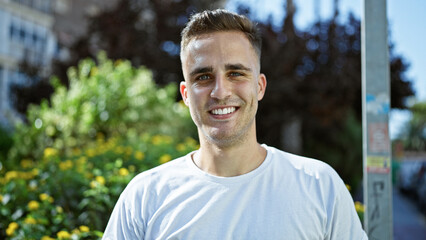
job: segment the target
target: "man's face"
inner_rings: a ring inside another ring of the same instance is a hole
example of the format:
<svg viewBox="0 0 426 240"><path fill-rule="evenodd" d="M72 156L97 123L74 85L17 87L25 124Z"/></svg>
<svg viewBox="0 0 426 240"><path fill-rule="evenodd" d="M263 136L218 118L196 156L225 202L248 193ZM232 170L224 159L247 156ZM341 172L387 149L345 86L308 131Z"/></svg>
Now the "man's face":
<svg viewBox="0 0 426 240"><path fill-rule="evenodd" d="M185 82L181 83L180 90L184 101L189 107L192 118L197 126L200 137L221 146L231 146L243 140L251 134L255 137L255 117L258 105L258 101L262 99L265 91L266 79L264 75L260 73L260 69L258 57L249 41L243 33L235 31L227 31L225 32L217 32L201 35L191 40L188 45L182 53L182 66Z"/></svg>

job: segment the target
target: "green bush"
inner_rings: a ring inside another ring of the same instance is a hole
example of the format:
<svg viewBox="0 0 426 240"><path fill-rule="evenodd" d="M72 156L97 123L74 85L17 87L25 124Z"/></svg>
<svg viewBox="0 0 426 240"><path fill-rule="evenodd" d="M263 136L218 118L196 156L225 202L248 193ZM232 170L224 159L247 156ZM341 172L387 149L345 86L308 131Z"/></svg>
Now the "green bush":
<svg viewBox="0 0 426 240"><path fill-rule="evenodd" d="M115 62L107 59L104 53L100 53L97 60L98 65L91 59L82 60L77 68L70 68L68 74L70 81L69 90L64 86L59 85L57 79L52 79L55 91L51 98L51 102L44 101L39 105L30 106L27 116L29 125L17 124L14 136L14 145L10 151L9 160L18 161L23 158L30 158L39 159L42 155L42 151L47 147L52 147L66 154L70 154L70 149L79 148L95 138L97 133L103 133L107 138L119 136L126 139L133 138L140 133L163 134L182 140L187 135L195 136L195 128L190 119L189 112L184 104L176 102L177 85L173 83L162 88L157 87L152 78L151 72L143 67L137 69L133 68L130 62L119 60Z"/></svg>
<svg viewBox="0 0 426 240"><path fill-rule="evenodd" d="M111 62L102 53L97 60L98 64L89 59L82 61L78 67L69 69L70 85L68 89L55 83L55 92L49 104L46 100L39 106L30 106L27 117L29 124L19 123L16 127L13 137L13 144L8 156L0 168L0 239L100 239L114 205L123 189L136 174L183 155L198 148L198 143L194 139L195 127L190 118L188 109L180 102L176 102L176 85L172 84L159 89L154 83L150 71L144 68L134 69L128 61Z"/></svg>
<svg viewBox="0 0 426 240"><path fill-rule="evenodd" d="M11 133L7 131L7 130L0 126L0 162L6 161L5 160L9 151L12 146L12 142ZM1 163L0 165L0 170L1 168Z"/></svg>
<svg viewBox="0 0 426 240"><path fill-rule="evenodd" d="M119 195L131 179L138 173L186 154L198 148L198 143L190 137L178 142L169 135L155 135L143 134L138 137L138 141L129 141L113 137L106 140L101 133L94 142L90 142L83 148L74 150L72 154L68 156L61 155L59 150L52 148L46 148L41 158L36 161L29 159L23 159L18 166L12 169L4 169L0 178L0 239L49 239L53 238L64 239L96 239L100 238Z"/></svg>

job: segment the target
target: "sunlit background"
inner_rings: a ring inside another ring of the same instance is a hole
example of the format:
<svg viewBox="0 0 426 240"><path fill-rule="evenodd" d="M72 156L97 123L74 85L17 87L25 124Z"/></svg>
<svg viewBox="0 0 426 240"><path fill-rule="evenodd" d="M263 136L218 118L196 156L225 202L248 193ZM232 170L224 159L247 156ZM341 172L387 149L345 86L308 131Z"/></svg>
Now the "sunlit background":
<svg viewBox="0 0 426 240"><path fill-rule="evenodd" d="M426 45L422 42L426 35L426 29L421 26L425 19L423 12L426 11L426 2L420 0L407 2L395 0L387 0L387 11L389 22L389 26L390 40L395 44L395 52L401 55L409 63L409 67L406 72L406 76L412 83L416 94L415 99L407 99L412 105L416 101L426 101L426 69L424 65L426 54ZM307 29L319 18L328 19L332 17L334 0L295 0L297 11L294 20L296 25L301 29ZM234 0L227 3L229 9L235 10L239 3L247 3L257 10L253 15L262 20L267 20L271 14L274 23L279 24L281 19L285 13L282 0L269 0L267 5L264 1L250 0L244 1ZM390 117L390 134L392 139L396 139L401 132L405 124L411 116L410 111L393 109L391 113ZM340 0L339 3L340 14L339 19L344 22L350 13L354 14L360 20L362 13L362 0Z"/></svg>
<svg viewBox="0 0 426 240"><path fill-rule="evenodd" d="M295 153L319 159L331 165L347 184L354 199L357 211L362 221L364 211L362 201L361 49L360 32L362 0L223 0L219 1L199 0L0 0L0 239L99 239L113 206L121 191L136 174L194 150L198 147L196 129L177 91L177 83L183 80L180 68L179 51L180 32L191 14L202 9L220 7L245 14L258 23L263 34L262 69L268 77L266 96L260 104L257 119L259 141ZM405 1L387 0L392 94L390 120L390 133L392 144L394 239L423 239L426 234L426 67L425 23L426 0Z"/></svg>

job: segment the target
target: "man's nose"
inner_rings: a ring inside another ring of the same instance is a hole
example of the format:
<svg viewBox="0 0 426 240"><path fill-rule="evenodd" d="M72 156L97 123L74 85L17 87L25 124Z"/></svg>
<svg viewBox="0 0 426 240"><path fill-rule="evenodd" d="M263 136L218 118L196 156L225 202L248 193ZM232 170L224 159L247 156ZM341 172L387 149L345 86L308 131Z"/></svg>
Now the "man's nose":
<svg viewBox="0 0 426 240"><path fill-rule="evenodd" d="M210 95L213 98L215 98L219 100L227 99L230 95L231 97L231 84L225 76L220 76L216 77L213 88Z"/></svg>

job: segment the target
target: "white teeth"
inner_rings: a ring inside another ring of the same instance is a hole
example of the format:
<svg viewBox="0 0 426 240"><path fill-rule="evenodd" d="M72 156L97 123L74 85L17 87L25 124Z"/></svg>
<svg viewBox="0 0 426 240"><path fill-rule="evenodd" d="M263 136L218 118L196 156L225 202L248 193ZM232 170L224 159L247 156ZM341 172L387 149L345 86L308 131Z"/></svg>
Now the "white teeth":
<svg viewBox="0 0 426 240"><path fill-rule="evenodd" d="M215 115L222 115L231 113L235 111L236 110L235 107L228 107L230 108L216 109L212 110L212 113Z"/></svg>

